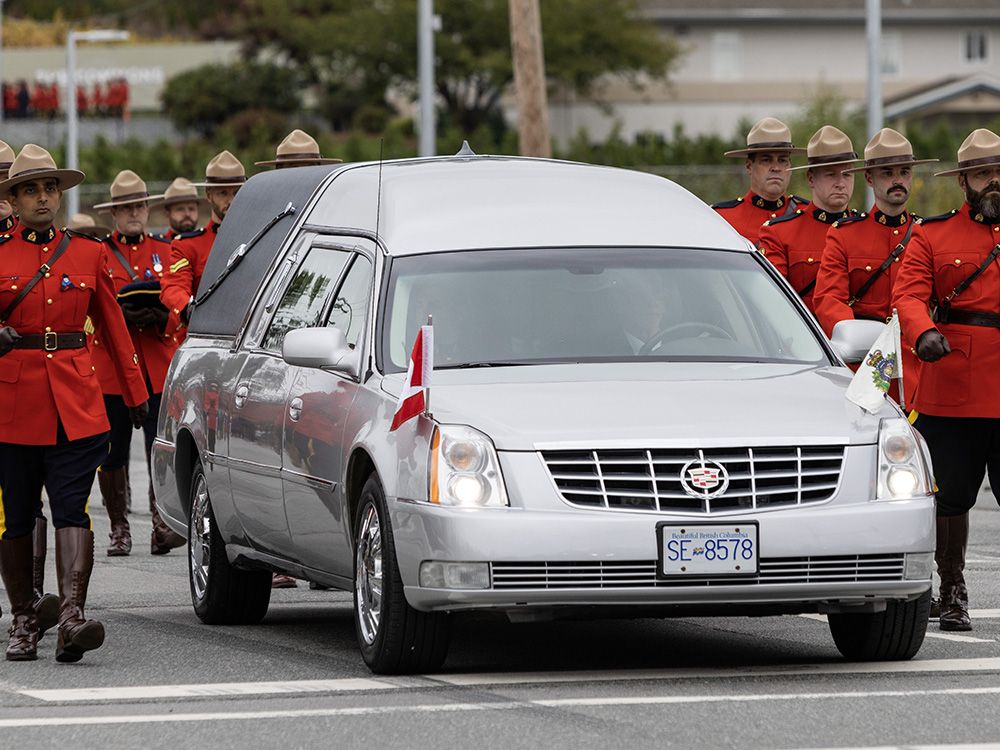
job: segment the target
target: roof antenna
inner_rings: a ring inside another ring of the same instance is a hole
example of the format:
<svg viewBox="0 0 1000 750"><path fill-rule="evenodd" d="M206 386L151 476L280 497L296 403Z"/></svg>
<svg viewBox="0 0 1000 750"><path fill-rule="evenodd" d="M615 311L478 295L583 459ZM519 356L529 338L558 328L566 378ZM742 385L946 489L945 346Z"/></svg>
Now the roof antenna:
<svg viewBox="0 0 1000 750"><path fill-rule="evenodd" d="M377 199L375 234L376 246L379 242L379 229L380 215L381 193L383 154L384 139L380 137L380 144L379 163L378 176Z"/></svg>
<svg viewBox="0 0 1000 750"><path fill-rule="evenodd" d="M474 152L469 143L468 140L463 140L462 146L455 156L462 157L476 156L477 154Z"/></svg>

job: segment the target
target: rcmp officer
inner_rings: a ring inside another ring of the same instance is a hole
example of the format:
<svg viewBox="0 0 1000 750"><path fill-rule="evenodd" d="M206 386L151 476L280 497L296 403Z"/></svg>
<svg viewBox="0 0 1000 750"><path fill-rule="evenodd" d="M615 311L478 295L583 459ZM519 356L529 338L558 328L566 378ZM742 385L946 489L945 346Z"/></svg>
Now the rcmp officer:
<svg viewBox="0 0 1000 750"><path fill-rule="evenodd" d="M1000 136L983 128L972 132L958 150L958 166L936 176L956 175L967 202L958 210L925 220L923 241L908 251L896 284L894 297L904 329L912 332L917 356L922 360L920 379L912 404L917 414L914 424L929 444L937 487L937 540L936 561L941 581L940 625L942 630L971 630L964 570L969 528L969 512L974 505L986 470L995 496L1000 482L1000 263Z"/></svg>
<svg viewBox="0 0 1000 750"><path fill-rule="evenodd" d="M4 198L0 196L0 237L4 234L8 234L13 231L17 223L17 217L14 215L12 205ZM6 180L15 155L12 148L5 141L0 141L0 180Z"/></svg>
<svg viewBox="0 0 1000 750"><path fill-rule="evenodd" d="M162 280L161 300L168 311L169 317L166 332L177 333L178 342L183 341L184 330L189 321L193 301L216 234L237 192L246 180L244 167L229 151L225 150L215 156L207 165L205 183L193 183L206 188L206 197L211 208L212 216L210 223L203 228L181 234L172 240L169 267Z"/></svg>
<svg viewBox="0 0 1000 750"><path fill-rule="evenodd" d="M938 161L934 159L915 159L909 140L895 130L884 128L866 144L864 166L851 168L848 172L864 172L866 181L873 189L876 203L869 212L846 218L834 224L828 234L817 277L814 301L815 314L827 335L831 335L835 324L841 320L858 318L885 321L892 316L892 292L907 248L921 236L920 220L905 209L912 185L914 165ZM905 396L912 393L917 383L918 362L905 346L901 354ZM908 328L903 326L903 339L909 341Z"/></svg>
<svg viewBox="0 0 1000 750"><path fill-rule="evenodd" d="M170 244L147 233L149 203L162 197L149 195L145 182L132 170L124 170L117 175L111 186L111 201L95 206L96 210L110 210L115 228L105 238L109 268L150 398L150 414L143 427L148 472L150 468L150 452L155 435L160 400L167 371L177 346L174 336L166 332L167 312L159 301L160 282L169 258ZM111 524L109 556L129 555L132 545L128 514L131 492L128 474L132 427L128 411L107 350L99 335L91 339L92 352L111 428L109 452L98 473L99 484ZM159 515L150 474L149 504L152 522L151 554L164 554L185 543L185 539L168 528Z"/></svg>
<svg viewBox="0 0 1000 750"><path fill-rule="evenodd" d="M811 191L811 203L797 208L793 213L768 220L761 229L758 247L782 275L786 277L810 310L814 310L813 297L817 274L828 231L831 225L851 214L849 203L854 189L854 175L844 171L843 166L857 164L858 159L848 136L833 126L825 125L814 134L807 147L807 165L803 167L792 167L790 171L806 169Z"/></svg>
<svg viewBox="0 0 1000 750"><path fill-rule="evenodd" d="M202 199L198 194L197 188L186 178L178 177L170 185L165 192L161 205L167 216L169 228L156 236L161 239L171 241L182 234L194 231L197 227Z"/></svg>
<svg viewBox="0 0 1000 750"><path fill-rule="evenodd" d="M272 160L255 162L255 166L274 167L278 169L303 166L313 166L340 163L341 159L322 156L317 142L312 136L299 129L295 129L285 137L276 149L276 158Z"/></svg>
<svg viewBox="0 0 1000 750"><path fill-rule="evenodd" d="M807 150L792 146L790 131L786 125L775 118L767 117L756 123L747 135L747 148L725 152L726 157L746 157L745 165L750 181L750 189L744 196L727 202L716 203L712 207L730 223L736 231L755 244L758 242L760 228L763 223L782 215L794 213L797 207L808 202L803 198L784 194L790 182L791 155L803 153Z"/></svg>
<svg viewBox="0 0 1000 750"><path fill-rule="evenodd" d="M0 405L0 565L13 616L6 656L7 660L35 660L39 625L32 607L32 531L42 486L47 490L55 536L60 605L56 659L63 662L79 661L85 651L99 647L105 638L102 623L85 619L84 610L93 562L94 539L86 506L95 471L107 453L108 425L100 389L83 329L88 315L109 350L111 362L136 428L148 417L147 395L133 347L115 297L102 245L90 238L58 230L52 226L63 192L84 180L82 172L58 169L47 151L30 143L16 156L7 179L0 184L0 195L7 195L21 222L15 233L4 237L0 263Z"/></svg>

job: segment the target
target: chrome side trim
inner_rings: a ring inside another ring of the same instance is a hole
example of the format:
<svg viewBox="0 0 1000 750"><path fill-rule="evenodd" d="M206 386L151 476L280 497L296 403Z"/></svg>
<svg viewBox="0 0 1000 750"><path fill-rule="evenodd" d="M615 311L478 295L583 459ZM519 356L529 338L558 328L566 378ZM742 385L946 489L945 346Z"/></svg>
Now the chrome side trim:
<svg viewBox="0 0 1000 750"><path fill-rule="evenodd" d="M280 475L283 481L287 481L317 489L330 492L335 491L338 485L337 482L283 468L280 471Z"/></svg>

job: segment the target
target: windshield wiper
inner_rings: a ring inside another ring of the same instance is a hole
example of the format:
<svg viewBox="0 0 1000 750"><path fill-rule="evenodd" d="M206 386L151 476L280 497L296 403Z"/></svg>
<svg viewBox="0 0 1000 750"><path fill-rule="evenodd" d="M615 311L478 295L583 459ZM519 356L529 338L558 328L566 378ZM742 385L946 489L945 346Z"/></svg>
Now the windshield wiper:
<svg viewBox="0 0 1000 750"><path fill-rule="evenodd" d="M501 361L481 361L461 363L445 365L435 365L434 369L439 370L462 369L471 369L478 368L527 366L536 363L521 361Z"/></svg>

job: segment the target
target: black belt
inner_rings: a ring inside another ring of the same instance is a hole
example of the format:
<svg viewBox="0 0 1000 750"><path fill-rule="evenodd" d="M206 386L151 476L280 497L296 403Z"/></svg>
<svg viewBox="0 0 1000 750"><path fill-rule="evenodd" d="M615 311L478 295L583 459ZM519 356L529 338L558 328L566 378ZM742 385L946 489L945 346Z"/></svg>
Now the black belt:
<svg viewBox="0 0 1000 750"><path fill-rule="evenodd" d="M85 332L74 332L66 333L48 332L43 334L29 334L21 335L20 339L14 344L14 348L21 349L41 349L49 352L64 349L75 349L84 348L87 344Z"/></svg>
<svg viewBox="0 0 1000 750"><path fill-rule="evenodd" d="M941 312L939 307L935 312L933 319L937 323L959 324L976 326L1000 328L1000 314L989 312L974 311L972 310L948 309L946 314Z"/></svg>

